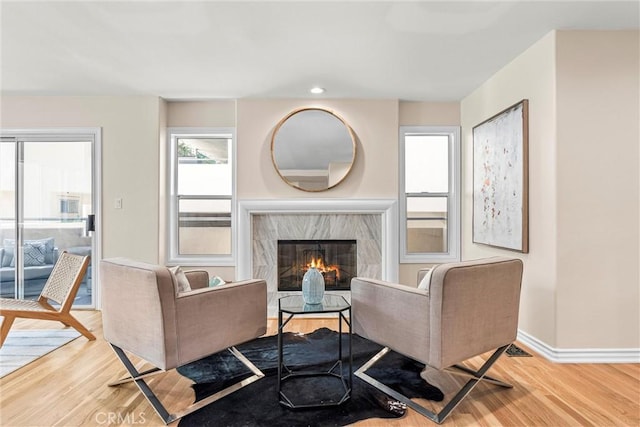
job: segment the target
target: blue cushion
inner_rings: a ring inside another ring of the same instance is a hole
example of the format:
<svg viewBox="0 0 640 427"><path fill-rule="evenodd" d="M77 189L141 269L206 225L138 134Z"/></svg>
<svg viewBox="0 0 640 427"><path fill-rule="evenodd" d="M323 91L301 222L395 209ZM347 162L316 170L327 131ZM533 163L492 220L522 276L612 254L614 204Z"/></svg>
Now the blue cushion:
<svg viewBox="0 0 640 427"><path fill-rule="evenodd" d="M209 281L208 287L213 287L226 284L226 283L223 279L218 276L213 276Z"/></svg>
<svg viewBox="0 0 640 427"><path fill-rule="evenodd" d="M45 257L46 247L44 243L25 243L23 250L23 263L24 267L37 266L41 266L45 265ZM14 267L15 260L10 266Z"/></svg>
<svg viewBox="0 0 640 427"><path fill-rule="evenodd" d="M3 246L4 252L2 259L2 263L0 267L9 267L11 262L12 262L14 254L14 246L7 243L9 239L5 239L4 242Z"/></svg>
<svg viewBox="0 0 640 427"><path fill-rule="evenodd" d="M54 238L46 238L42 239L25 240L25 266L29 266L51 264L55 263L54 242ZM15 239L4 239L3 244L5 251L5 253L2 259L2 267L15 267L14 255ZM44 259L42 264L38 263L41 257L36 255L33 251L33 247L40 248L36 250L44 254ZM29 252L31 261L27 261L27 252ZM31 248L27 250L27 246L31 246ZM42 251L41 244L44 248Z"/></svg>

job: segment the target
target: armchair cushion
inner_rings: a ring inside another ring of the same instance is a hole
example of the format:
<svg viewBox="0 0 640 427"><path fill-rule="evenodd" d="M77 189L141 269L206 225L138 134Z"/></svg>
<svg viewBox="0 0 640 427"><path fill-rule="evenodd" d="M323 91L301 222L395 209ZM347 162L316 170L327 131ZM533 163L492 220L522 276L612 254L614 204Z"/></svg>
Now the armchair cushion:
<svg viewBox="0 0 640 427"><path fill-rule="evenodd" d="M259 280L247 280L229 284L193 290L185 293L179 294L176 300L178 345L181 361L193 361L212 353L253 339L266 333L266 320L267 316L266 305L267 298L265 281Z"/></svg>
<svg viewBox="0 0 640 427"><path fill-rule="evenodd" d="M191 290L190 282L184 272L180 266L170 267L169 269L175 282L177 291L178 293L187 292Z"/></svg>
<svg viewBox="0 0 640 427"><path fill-rule="evenodd" d="M431 279L432 273L435 268L435 266L429 269L425 269L424 268L425 272L423 276L420 280L418 285L418 289L427 290L428 293L431 281ZM423 271L422 269L421 272Z"/></svg>

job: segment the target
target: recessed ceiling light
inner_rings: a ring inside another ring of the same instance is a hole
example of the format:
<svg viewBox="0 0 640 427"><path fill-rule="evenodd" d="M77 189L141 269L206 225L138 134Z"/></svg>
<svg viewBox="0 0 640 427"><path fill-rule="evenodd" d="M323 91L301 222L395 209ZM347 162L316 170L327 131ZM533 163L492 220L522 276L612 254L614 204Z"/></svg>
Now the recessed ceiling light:
<svg viewBox="0 0 640 427"><path fill-rule="evenodd" d="M314 87L310 89L310 92L313 94L321 94L325 92L325 89L320 87Z"/></svg>

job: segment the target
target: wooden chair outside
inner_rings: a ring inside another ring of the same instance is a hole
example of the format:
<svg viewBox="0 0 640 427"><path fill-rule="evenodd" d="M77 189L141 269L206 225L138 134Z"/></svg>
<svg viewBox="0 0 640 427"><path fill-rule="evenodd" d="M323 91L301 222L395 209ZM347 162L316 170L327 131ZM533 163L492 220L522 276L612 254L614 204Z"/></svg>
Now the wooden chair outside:
<svg viewBox="0 0 640 427"><path fill-rule="evenodd" d="M0 316L4 317L0 330L0 347L2 347L12 325L16 318L26 318L58 321L75 329L90 340L95 340L95 336L69 313L78 290L89 264L90 257L70 254L66 252L62 252L51 273L37 301L5 298L0 298ZM60 308L55 308L48 301L50 300L58 304Z"/></svg>

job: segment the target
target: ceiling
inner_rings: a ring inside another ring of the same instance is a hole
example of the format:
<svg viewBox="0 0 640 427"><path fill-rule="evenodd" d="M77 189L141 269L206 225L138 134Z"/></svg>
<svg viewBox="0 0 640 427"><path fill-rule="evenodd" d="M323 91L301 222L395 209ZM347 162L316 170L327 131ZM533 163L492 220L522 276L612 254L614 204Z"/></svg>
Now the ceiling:
<svg viewBox="0 0 640 427"><path fill-rule="evenodd" d="M554 29L639 29L640 1L456 1L225 1L2 1L1 5L0 86L3 94L36 95L154 95L169 99L308 98L310 86L317 85L326 88L323 98L372 98L431 101L456 101L462 99L519 54Z"/></svg>

